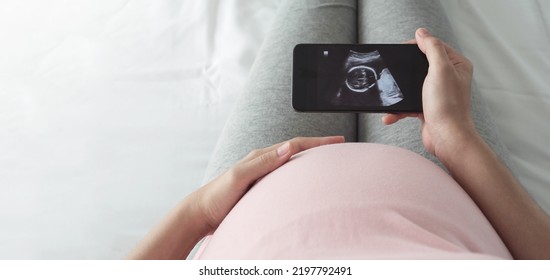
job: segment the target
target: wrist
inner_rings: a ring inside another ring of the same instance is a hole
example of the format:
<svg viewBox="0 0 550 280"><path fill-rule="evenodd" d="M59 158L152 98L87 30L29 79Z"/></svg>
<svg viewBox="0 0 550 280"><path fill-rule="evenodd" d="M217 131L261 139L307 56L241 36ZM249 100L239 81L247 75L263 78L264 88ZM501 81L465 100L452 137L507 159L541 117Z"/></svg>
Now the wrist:
<svg viewBox="0 0 550 280"><path fill-rule="evenodd" d="M463 130L457 133L451 134L453 136L446 139L442 144L439 149L435 151L438 158L448 169L451 169L454 164L458 163L462 163L464 152L472 149L473 148L480 147L484 145L484 141L483 140L474 128L467 130Z"/></svg>
<svg viewBox="0 0 550 280"><path fill-rule="evenodd" d="M179 205L179 208L181 213L194 225L193 227L196 234L202 238L214 230L212 226L209 222L207 213L205 213L204 200L203 195L203 191L200 189L187 196Z"/></svg>

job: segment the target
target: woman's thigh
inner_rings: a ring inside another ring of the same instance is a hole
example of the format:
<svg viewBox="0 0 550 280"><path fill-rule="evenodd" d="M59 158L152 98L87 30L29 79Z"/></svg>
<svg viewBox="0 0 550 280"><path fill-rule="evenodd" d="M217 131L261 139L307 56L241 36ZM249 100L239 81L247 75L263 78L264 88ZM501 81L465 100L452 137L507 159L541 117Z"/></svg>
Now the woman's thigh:
<svg viewBox="0 0 550 280"><path fill-rule="evenodd" d="M425 27L433 34L457 49L459 49L451 27L440 2L436 0L394 0L390 1L378 0L359 0L358 5L358 43L401 43L413 39L417 28ZM442 167L442 165L435 157L425 150L422 141L419 120L411 118L402 120L395 124L388 126L381 123L381 114L358 114L358 141L382 143L402 147L418 153L431 160ZM502 144L486 103L474 85L472 89L472 115L476 128L484 139L509 167L511 167L508 151Z"/></svg>
<svg viewBox="0 0 550 280"><path fill-rule="evenodd" d="M357 11L355 0L312 0L302 1L289 0L281 3L278 13L253 65L245 89L240 95L236 105L226 124L210 162L204 180L209 180L229 167L252 150L271 145L298 136L311 136L344 135L348 141L355 141L357 132L357 114L312 114L295 112L291 105L291 87L292 53L295 45L301 43L357 43L356 19Z"/></svg>

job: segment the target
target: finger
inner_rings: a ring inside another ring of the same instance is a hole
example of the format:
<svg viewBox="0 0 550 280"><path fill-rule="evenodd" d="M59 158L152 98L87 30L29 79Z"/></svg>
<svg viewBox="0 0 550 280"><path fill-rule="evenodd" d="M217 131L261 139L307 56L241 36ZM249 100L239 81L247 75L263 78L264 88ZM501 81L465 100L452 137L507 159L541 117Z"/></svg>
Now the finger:
<svg viewBox="0 0 550 280"><path fill-rule="evenodd" d="M341 143L345 142L345 138L342 136L330 136L326 137L297 137L289 140L299 146L302 142L311 144L313 148L317 142L317 146L329 144ZM278 143L268 147L252 151L246 157L241 160L241 162L246 162L252 160L257 157L267 152L277 149L288 141ZM300 152L304 149L299 149ZM293 154L298 153L294 152Z"/></svg>
<svg viewBox="0 0 550 280"><path fill-rule="evenodd" d="M234 166L234 179L242 183L241 186L248 187L254 182L279 167L290 158L290 145L288 141L275 149L265 152L246 161L241 162Z"/></svg>
<svg viewBox="0 0 550 280"><path fill-rule="evenodd" d="M276 149L278 148L287 142L287 141L279 143L278 143L268 147L257 149L252 151L243 158L240 162L246 162L254 159L263 154Z"/></svg>
<svg viewBox="0 0 550 280"><path fill-rule="evenodd" d="M256 156L246 161L243 161L236 165L234 169L237 177L242 179L246 185L250 184L284 164L293 155L299 152L318 146L345 142L343 136L332 136L330 137L301 137L295 138L286 142L277 144L263 149L257 150Z"/></svg>
<svg viewBox="0 0 550 280"><path fill-rule="evenodd" d="M386 125L390 125L395 123L404 118L411 117L418 117L419 115L419 113L395 113L391 114L386 114L381 118L382 122Z"/></svg>
<svg viewBox="0 0 550 280"><path fill-rule="evenodd" d="M421 51L426 54L430 66L437 65L450 65L449 57L446 49L446 45L441 41L435 37L432 36L427 30L423 28L419 28L415 34L418 45Z"/></svg>
<svg viewBox="0 0 550 280"><path fill-rule="evenodd" d="M329 137L300 137L292 139L289 141L291 144L291 151L292 155L296 154L305 150L324 145L342 143L346 140L343 136L331 136Z"/></svg>
<svg viewBox="0 0 550 280"><path fill-rule="evenodd" d="M413 39L403 42L403 44L417 44L417 43L416 39Z"/></svg>
<svg viewBox="0 0 550 280"><path fill-rule="evenodd" d="M440 40L435 37L431 36L427 30L423 28L419 28L415 33L417 43L420 49L428 56L428 46L433 46L435 43L436 47L431 49L434 51L438 51L443 56L441 61L448 61L454 64L460 63L469 62L467 58L446 43ZM433 52L431 56L436 57ZM426 38L426 40L419 39L421 38Z"/></svg>
<svg viewBox="0 0 550 280"><path fill-rule="evenodd" d="M383 124L388 125L394 124L402 118L400 115L394 114L385 114L381 119L383 123Z"/></svg>

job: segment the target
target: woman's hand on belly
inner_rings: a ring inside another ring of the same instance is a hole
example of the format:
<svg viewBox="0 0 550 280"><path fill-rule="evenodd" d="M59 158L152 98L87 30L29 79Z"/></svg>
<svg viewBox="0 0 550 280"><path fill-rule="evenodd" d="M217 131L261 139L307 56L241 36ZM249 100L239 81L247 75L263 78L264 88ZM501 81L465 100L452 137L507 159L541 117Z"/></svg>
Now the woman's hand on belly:
<svg viewBox="0 0 550 280"><path fill-rule="evenodd" d="M188 196L169 212L165 217L136 247L127 257L131 259L183 259L189 254L196 243L210 232L215 230L235 205L256 181L279 167L289 160L293 155L305 150L323 145L345 142L343 136L333 136L331 137L300 137L265 148L252 151L244 158L226 172Z"/></svg>
<svg viewBox="0 0 550 280"><path fill-rule="evenodd" d="M256 181L279 167L289 160L293 155L311 148L329 144L342 143L346 140L341 136L333 136L331 137L299 137L265 148L252 151L248 155L227 171L209 183L198 190L194 195L196 195L196 202L210 230L215 230L232 208L250 188Z"/></svg>

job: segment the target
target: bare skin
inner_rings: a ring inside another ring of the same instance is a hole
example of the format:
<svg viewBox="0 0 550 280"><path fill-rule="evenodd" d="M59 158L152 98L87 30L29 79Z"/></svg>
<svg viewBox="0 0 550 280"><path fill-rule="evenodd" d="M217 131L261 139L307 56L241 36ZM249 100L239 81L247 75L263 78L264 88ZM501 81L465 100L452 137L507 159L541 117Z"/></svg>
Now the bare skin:
<svg viewBox="0 0 550 280"><path fill-rule="evenodd" d="M292 155L317 146L344 142L344 137L339 136L331 137L314 137L308 138L300 137L262 149L254 150L229 170L191 194L178 204L138 245L129 255L129 259L185 259L198 241L209 233L214 231L233 207L256 181L288 161Z"/></svg>
<svg viewBox="0 0 550 280"><path fill-rule="evenodd" d="M469 60L421 28L417 30L414 41L427 56L429 63L429 70L423 86L423 114L397 114L385 115L382 119L383 123L390 125L406 117L416 117L420 119L422 137L425 148L441 160L453 177L472 198L494 227L512 254L515 259L550 259L550 218L532 199L521 185L481 138L474 127L469 108L473 67ZM293 154L318 146L345 142L342 136L313 138L297 138L252 152L225 173L199 189L180 202L145 238L129 255L129 259L184 259L200 239L216 229L232 208L256 181L288 161Z"/></svg>
<svg viewBox="0 0 550 280"><path fill-rule="evenodd" d="M478 134L473 124L470 113L471 82L473 69L470 61L447 45L431 35L423 28L416 31L416 40L420 49L426 54L429 62L429 71L423 87L423 114L416 115L421 121L423 142L427 150L439 158L455 179L477 204L496 230L515 259L550 259L550 217L541 209ZM392 124L405 117L411 117L405 113L395 115L385 115L381 120L386 124Z"/></svg>

